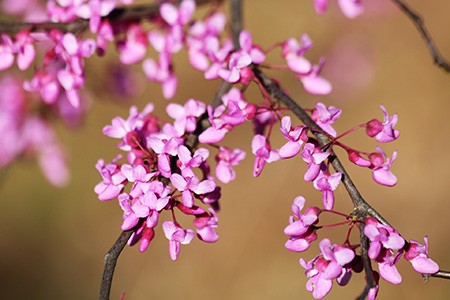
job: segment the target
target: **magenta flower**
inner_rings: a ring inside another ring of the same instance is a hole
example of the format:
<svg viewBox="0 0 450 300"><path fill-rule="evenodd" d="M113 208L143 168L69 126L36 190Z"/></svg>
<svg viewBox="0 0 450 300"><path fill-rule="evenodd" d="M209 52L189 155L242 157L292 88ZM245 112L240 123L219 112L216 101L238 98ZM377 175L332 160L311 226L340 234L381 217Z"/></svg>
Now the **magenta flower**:
<svg viewBox="0 0 450 300"><path fill-rule="evenodd" d="M331 125L341 116L342 110L337 108L333 106L326 107L322 102L318 102L315 108L312 113L311 118L326 132L332 136L336 138L336 132Z"/></svg>
<svg viewBox="0 0 450 300"><path fill-rule="evenodd" d="M12 66L14 62L14 46L13 42L9 36L5 34L1 34L0 37L0 70L4 70Z"/></svg>
<svg viewBox="0 0 450 300"><path fill-rule="evenodd" d="M350 161L359 166L365 167L369 167L371 166L371 162L368 160L362 157L359 152L352 150L348 150L348 156Z"/></svg>
<svg viewBox="0 0 450 300"><path fill-rule="evenodd" d="M194 132L197 127L197 120L202 114L206 112L206 105L199 101L193 99L189 99L183 106L175 103L171 103L167 105L166 110L169 116L175 119L174 126L178 132L182 135L186 132L190 133Z"/></svg>
<svg viewBox="0 0 450 300"><path fill-rule="evenodd" d="M163 3L160 8L160 12L161 16L169 25L174 26L176 25L181 26L189 22L195 10L195 1L191 0L183 0L178 8L173 5L169 3Z"/></svg>
<svg viewBox="0 0 450 300"><path fill-rule="evenodd" d="M209 150L202 148L198 148L192 155L188 148L184 145L180 145L177 150L177 154L179 159L178 164L179 167L183 176L190 176L190 177L194 176L193 168L197 168L203 163L204 163L209 156Z"/></svg>
<svg viewBox="0 0 450 300"><path fill-rule="evenodd" d="M130 107L129 116L126 120L120 117L116 117L112 120L111 125L108 125L103 128L102 131L105 135L113 138L117 138L123 140L118 144L119 149L126 151L130 151L140 145L136 145L136 140L139 142L141 139L135 130L141 131L146 121L149 123L151 117L150 113L152 112L154 108L153 104L149 103L145 107L140 113L135 106ZM131 135L132 139L129 138Z"/></svg>
<svg viewBox="0 0 450 300"><path fill-rule="evenodd" d="M184 229L176 223L172 221L167 221L162 224L164 233L166 237L169 241L169 251L171 259L174 261L178 259L181 244L189 244L192 240L194 236L194 232L190 229Z"/></svg>
<svg viewBox="0 0 450 300"><path fill-rule="evenodd" d="M311 143L307 143L304 147L301 154L303 159L308 165L307 171L306 171L304 176L304 180L308 182L316 179L320 172L322 162L332 153L328 152L324 152L319 148L315 147L315 145Z"/></svg>
<svg viewBox="0 0 450 300"><path fill-rule="evenodd" d="M89 21L90 31L93 33L97 33L101 22L101 18L107 15L115 8L116 4L116 0L91 0L87 3L82 4L76 8L76 15L84 19L88 19ZM57 1L60 3L63 1Z"/></svg>
<svg viewBox="0 0 450 300"><path fill-rule="evenodd" d="M128 242L128 245L132 246L135 244L140 241L139 250L141 252L145 252L148 247L153 239L155 235L154 229L152 228L146 227L144 223L139 229L133 232Z"/></svg>
<svg viewBox="0 0 450 300"><path fill-rule="evenodd" d="M312 42L307 34L303 34L301 37L301 44L296 39L292 38L287 40L284 44L282 53L287 62L288 67L294 72L298 74L307 74L311 71L312 67L311 63L305 58L303 56L312 46Z"/></svg>
<svg viewBox="0 0 450 300"><path fill-rule="evenodd" d="M216 184L211 180L207 179L200 181L195 175L190 177L184 177L175 173L170 176L170 180L173 185L176 189L182 193L182 203L187 207L192 207L194 204L194 195L192 194L200 195L208 193L214 191Z"/></svg>
<svg viewBox="0 0 450 300"><path fill-rule="evenodd" d="M397 151L394 151L392 157L389 159L381 148L377 146L375 150L379 153L373 153L369 155L369 159L372 165L370 167L372 170L372 176L374 181L382 185L389 186L394 186L397 182L397 178L390 170L392 164L397 156Z"/></svg>
<svg viewBox="0 0 450 300"><path fill-rule="evenodd" d="M401 283L402 279L395 265L401 257L401 256L405 242L403 238L391 227L381 224L376 220L371 217L366 219L366 224L364 230L364 234L370 239L370 245L368 253L369 257L377 261L379 269L380 276L386 280L394 284L398 284ZM399 250L396 254L393 250Z"/></svg>
<svg viewBox="0 0 450 300"><path fill-rule="evenodd" d="M316 178L313 182L314 187L318 190L322 192L322 196L323 204L325 209L329 210L333 209L334 203L334 190L336 189L340 182L342 174L339 171L331 175L327 172L320 171L319 175Z"/></svg>
<svg viewBox="0 0 450 300"><path fill-rule="evenodd" d="M332 91L332 87L331 83L320 75L321 70L325 61L322 59L319 63L319 65L312 66L311 70L308 74L297 73L297 77L302 83L306 91L314 95L324 95L328 94Z"/></svg>
<svg viewBox="0 0 450 300"><path fill-rule="evenodd" d="M224 183L228 183L235 179L236 175L233 166L239 165L241 161L245 158L246 154L245 152L239 149L234 149L234 150L224 147L220 147L219 152L216 156L217 165L215 170L215 174L218 180Z"/></svg>
<svg viewBox="0 0 450 300"><path fill-rule="evenodd" d="M320 248L322 253L315 257L315 258L308 262L300 258L300 265L306 269L306 274L309 279L306 285L306 289L311 292L313 297L316 299L322 299L330 292L333 283L332 281L340 276L345 270L344 266L349 263L354 259L355 255L353 250L339 245L331 245L330 240L325 239L320 242Z"/></svg>
<svg viewBox="0 0 450 300"><path fill-rule="evenodd" d="M120 55L120 61L124 64L133 64L138 62L142 60L146 54L148 42L147 37L144 31L141 26L137 25L131 25L127 32L126 39L122 42L118 44L118 48Z"/></svg>
<svg viewBox="0 0 450 300"><path fill-rule="evenodd" d="M126 177L128 182L148 182L154 175L154 173L148 173L144 166L139 164L135 166L132 166L128 164L123 164L120 169L122 174Z"/></svg>
<svg viewBox="0 0 450 300"><path fill-rule="evenodd" d="M127 193L123 193L118 196L119 204L124 212L123 215L123 222L121 228L123 230L128 230L133 228L138 223L140 218L145 218L149 216L150 210L148 206L143 203L143 199L141 196L137 197L133 197Z"/></svg>
<svg viewBox="0 0 450 300"><path fill-rule="evenodd" d="M197 216L193 223L197 230L197 235L199 239L205 242L212 243L217 241L219 237L217 233L213 229L218 227L218 218L214 210L210 209L210 214L206 213L206 212L202 214Z"/></svg>
<svg viewBox="0 0 450 300"><path fill-rule="evenodd" d="M300 152L301 145L308 140L307 134L307 130L305 126L301 126L291 127L291 118L288 116L284 116L281 121L281 125L280 129L283 135L288 141L288 142L283 145L279 150L279 154L281 158L290 158L296 155Z"/></svg>
<svg viewBox="0 0 450 300"><path fill-rule="evenodd" d="M318 217L321 212L320 208L314 207L310 207L305 210L304 214L300 214L303 208L306 200L301 196L297 196L294 200L292 207L293 216L290 216L289 221L290 224L284 229L284 233L289 236L289 240L286 242L285 247L289 250L295 252L299 252L306 251L309 247L312 242L317 239L316 229L313 225L318 222Z"/></svg>
<svg viewBox="0 0 450 300"><path fill-rule="evenodd" d="M388 226L381 224L373 218L371 217L366 219L366 224L364 228L364 233L369 239L371 241L369 249L368 254L371 259L376 259L379 255L382 249L397 250L402 249L405 244L404 239L392 228Z"/></svg>
<svg viewBox="0 0 450 300"><path fill-rule="evenodd" d="M390 119L387 111L384 106L380 106L384 114L384 122L382 123L378 120L374 119L366 123L366 134L371 137L373 137L379 142L390 142L397 139L399 136L399 131L394 129L394 126L397 124L398 118L397 114L394 114Z"/></svg>
<svg viewBox="0 0 450 300"><path fill-rule="evenodd" d="M61 87L56 77L55 73L48 72L44 70L40 70L35 73L33 78L29 81L24 81L24 89L29 92L39 92L41 96L44 103L50 104L54 104L57 100L60 93Z"/></svg>
<svg viewBox="0 0 450 300"><path fill-rule="evenodd" d="M241 49L231 54L228 65L228 69L223 69L219 70L218 75L224 80L230 83L234 83L240 81L245 84L248 84L253 75L244 71L251 63L260 64L265 60L265 55L259 46L255 46L253 43L251 34L247 31L244 30L240 32L239 40Z"/></svg>
<svg viewBox="0 0 450 300"><path fill-rule="evenodd" d="M30 33L26 31L22 31L17 34L16 39L15 47L17 52L17 65L20 70L26 70L32 63L35 57L34 40L30 35Z"/></svg>
<svg viewBox="0 0 450 300"><path fill-rule="evenodd" d="M103 181L96 185L94 190L100 200L104 201L113 199L117 197L123 189L126 178L122 173L119 166L115 163L122 157L118 156L109 164L105 164L104 160L99 160L96 165L96 168L99 172L102 177Z"/></svg>
<svg viewBox="0 0 450 300"><path fill-rule="evenodd" d="M410 261L414 269L418 272L422 274L433 274L439 271L439 267L438 264L428 257L428 239L425 235L424 239L425 245L423 245L416 241L412 240L408 243L404 256L406 260Z"/></svg>
<svg viewBox="0 0 450 300"><path fill-rule="evenodd" d="M170 162L170 156L176 156L178 147L180 146L182 142L180 139L173 137L168 139L163 136L159 137L155 135L153 136L147 137L147 144L158 156L158 170L163 177L169 178L172 173Z"/></svg>
<svg viewBox="0 0 450 300"><path fill-rule="evenodd" d="M264 136L260 135L254 135L252 142L252 152L255 156L255 161L253 171L253 176L258 177L262 171L264 167L266 162L273 162L280 159L280 158L277 152L271 150L270 146L268 142Z"/></svg>
<svg viewBox="0 0 450 300"><path fill-rule="evenodd" d="M160 83L162 87L163 96L167 99L171 99L174 95L176 91L178 82L176 77L172 70L171 55L165 52L160 54L158 62L156 62L152 59L148 59L144 60L143 64L143 68L144 72L149 80L155 82Z"/></svg>
<svg viewBox="0 0 450 300"><path fill-rule="evenodd" d="M197 21L192 24L189 29L189 33L186 41L188 49L190 64L196 69L202 71L207 71L212 63L214 63L218 66L222 64L230 51L232 50L232 46L225 51L221 51L220 46L219 37L225 28L226 18L223 13L218 12L211 15L208 15L204 21Z"/></svg>

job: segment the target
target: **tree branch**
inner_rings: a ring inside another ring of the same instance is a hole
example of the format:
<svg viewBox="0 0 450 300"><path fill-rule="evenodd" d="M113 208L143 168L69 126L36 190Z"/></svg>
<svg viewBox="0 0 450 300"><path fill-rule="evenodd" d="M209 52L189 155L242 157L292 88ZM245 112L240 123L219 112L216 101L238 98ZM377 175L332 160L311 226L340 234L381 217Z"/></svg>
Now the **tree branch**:
<svg viewBox="0 0 450 300"><path fill-rule="evenodd" d="M357 298L357 300L364 300L367 296L371 288L375 287L377 284L373 275L373 271L370 258L368 257L368 253L369 243L368 238L365 236L364 231L365 224L362 221L359 225L360 231L360 246L361 256L363 261L364 269L366 277L366 281L367 283L363 291Z"/></svg>
<svg viewBox="0 0 450 300"><path fill-rule="evenodd" d="M402 0L391 0L413 23L421 35L436 65L441 68L447 72L450 72L450 65L446 59L441 55L432 38L426 27L422 18Z"/></svg>
<svg viewBox="0 0 450 300"><path fill-rule="evenodd" d="M232 0L230 1L231 7L231 22L232 34L233 44L236 51L240 48L239 37L241 31L243 26L243 18L242 5L242 1L240 0Z"/></svg>
<svg viewBox="0 0 450 300"><path fill-rule="evenodd" d="M112 284L113 277L116 264L119 257L127 242L135 229L134 227L133 229L122 231L119 237L111 248L104 257L105 265L101 285L100 291L100 295L99 300L108 300L110 296L110 292Z"/></svg>

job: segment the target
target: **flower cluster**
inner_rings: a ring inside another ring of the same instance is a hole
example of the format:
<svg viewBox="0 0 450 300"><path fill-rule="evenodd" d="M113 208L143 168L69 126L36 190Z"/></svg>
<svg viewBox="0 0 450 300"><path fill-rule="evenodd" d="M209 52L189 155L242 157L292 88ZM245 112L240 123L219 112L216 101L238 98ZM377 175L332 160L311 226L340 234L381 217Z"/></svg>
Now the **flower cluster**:
<svg viewBox="0 0 450 300"><path fill-rule="evenodd" d="M173 220L164 222L162 226L165 235L170 242L170 258L177 260L181 244L189 244L194 236L194 231L188 228L184 228L177 222L176 212L193 216L193 223L199 239L205 242L214 242L219 238L215 230L218 224L218 219L215 211L219 208L218 202L221 188L217 185L211 171L208 161L210 154L208 149L189 144L188 139L198 128L199 121L206 112L206 105L198 100L189 99L184 106L173 104L167 106L167 112L174 120L173 124L163 122L152 115L153 105L148 104L141 113L135 107L131 108L129 117L125 120L119 117L113 119L112 124L104 127L103 133L110 137L120 139L119 148L127 153L126 162L122 163L120 155L107 165L103 160L99 160L96 166L102 177L102 181L94 188L100 200L105 201L117 198L123 213L122 230L133 230L133 234L129 241L130 246L140 241L140 251L146 250L154 236L154 228L158 225L159 215L165 211L170 211ZM242 150L222 147L216 157L217 165L215 173L219 180L226 183L234 179L235 175L233 168L244 158L245 154Z"/></svg>
<svg viewBox="0 0 450 300"><path fill-rule="evenodd" d="M378 264L378 272L373 271L378 284L378 276L393 284L400 284L402 279L395 265L403 255L406 260L410 261L414 269L421 274L434 274L439 270L439 266L428 256L428 240L425 236L425 246L414 240L406 242L395 229L380 223L373 217L369 217L365 219L364 235L369 239L370 245L368 251L368 257ZM335 278L339 285L346 285L352 276L352 271L359 273L362 269L361 257L353 251L360 246L351 246L348 239L341 245L331 245L329 239L324 239L320 242L319 247L322 253L308 262L300 258L300 265L306 269L305 273L309 280L306 285L306 289L311 292L315 299L321 299L329 293L332 287L332 282ZM322 210L316 207L309 207L302 213L305 203L305 199L299 196L294 199L292 207L293 215L289 220L289 224L284 231L289 238L285 245L288 250L295 252L302 252L307 250L318 237L317 232L323 226L319 226L319 215L324 212L338 213L327 209ZM369 299L375 299L378 289L378 285L369 292ZM355 221L348 221L343 223L353 225Z"/></svg>
<svg viewBox="0 0 450 300"><path fill-rule="evenodd" d="M0 79L0 84L3 88L0 98L0 130L2 133L0 136L0 168L8 166L15 159L19 157L37 157L40 166L47 179L53 184L57 186L62 186L66 184L69 179L69 175L67 167L65 154L62 148L56 139L54 131L44 119L32 114L27 111L27 100L19 79L11 76L5 76Z"/></svg>

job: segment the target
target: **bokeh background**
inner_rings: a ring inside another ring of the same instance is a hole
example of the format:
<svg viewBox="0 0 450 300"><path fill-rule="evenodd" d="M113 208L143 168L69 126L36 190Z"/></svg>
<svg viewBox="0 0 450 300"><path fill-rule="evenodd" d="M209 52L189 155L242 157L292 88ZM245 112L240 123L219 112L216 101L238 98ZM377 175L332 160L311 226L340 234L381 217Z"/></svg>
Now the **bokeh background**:
<svg viewBox="0 0 450 300"><path fill-rule="evenodd" d="M367 13L355 20L348 20L339 11L335 1L331 1L329 10L323 17L314 14L311 0L287 1L247 0L245 4L245 27L253 32L254 41L266 48L278 41L308 33L316 45L307 56L312 62L327 56L327 63L323 73L335 86L330 96L317 97L306 94L293 75L286 72L273 72L290 94L304 106L312 108L317 100L343 108L343 114L336 127L340 132L372 118L381 118L380 104L385 105L390 113L398 113L401 136L397 142L383 146L390 156L393 150L400 152L392 170L400 178L395 188L381 187L372 181L370 172L346 163L348 170L364 197L384 215L405 238L422 241L424 234L430 238L430 255L445 269L450 269L449 217L450 211L450 158L448 154L450 146L450 75L435 67L423 42L412 24L389 0L364 1ZM0 299L97 299L103 268L103 256L120 234L121 210L115 201L104 203L96 198L93 188L100 178L94 166L99 157L108 161L116 155L115 141L102 135L100 130L115 116L127 117L129 105L136 104L140 109L150 100L162 116L166 102L162 98L159 86L146 82L139 66L131 69L136 96L129 99L112 96L109 79L112 72L110 65L117 57L113 49L105 59L91 59L86 66L91 107L80 129L70 129L57 123L57 132L70 154L71 182L66 188L55 189L42 177L35 161L18 162L2 174L0 190ZM136 247L127 247L119 259L110 299L119 299L123 291L127 299L308 299L312 296L305 289L306 277L298 262L300 256L310 259L319 251L316 243L304 254L289 253L283 246L287 238L283 233L294 197L303 194L311 205L320 205L321 194L302 181L305 166L299 158L268 165L258 180L252 177L253 159L251 153L237 170L238 180L223 187L222 209L220 213L219 240L216 244L205 244L197 240L181 249L180 259L174 263L169 258L167 241L160 230L146 253L140 253ZM450 295L450 282L436 278L426 284L405 260L397 264L405 282L398 287L381 280L379 299L448 299ZM442 53L450 59L450 2L443 0L426 1L410 0L410 5L420 12ZM180 53L176 59L180 85L174 101L182 102L191 97L205 101L211 100L219 82L204 82L201 74L185 64L186 53ZM363 275L354 276L348 288L335 286L328 299L353 299L363 289ZM231 134L225 141L231 146L250 150L251 126L244 126ZM344 140L353 146L370 151L376 146L361 133L355 133ZM336 192L336 209L351 212L350 199L341 186ZM338 243L344 239L344 231L337 229L325 234ZM260 94L252 87L249 99L259 100ZM278 53L269 55L269 61L281 61ZM272 142L281 145L281 137Z"/></svg>

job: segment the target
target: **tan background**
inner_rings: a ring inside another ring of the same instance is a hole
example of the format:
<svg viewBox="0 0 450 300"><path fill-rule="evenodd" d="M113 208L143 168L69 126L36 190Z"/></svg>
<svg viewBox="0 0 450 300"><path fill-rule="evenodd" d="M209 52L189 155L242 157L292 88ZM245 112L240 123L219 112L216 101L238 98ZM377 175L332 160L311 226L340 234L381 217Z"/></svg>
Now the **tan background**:
<svg viewBox="0 0 450 300"><path fill-rule="evenodd" d="M345 111L335 127L341 132L357 124L382 115L378 104L384 104L390 113L399 113L400 140L384 147L390 155L395 148L400 153L392 169L400 181L395 188L380 187L371 180L369 171L346 164L361 192L406 238L421 241L424 235L429 235L431 256L445 269L450 269L449 242L449 152L450 76L432 65L428 52L413 25L388 0L368 1L367 14L356 20L348 20L339 13L334 0L325 16L313 14L311 1L245 1L245 25L253 31L255 41L265 48L278 41L307 32L316 44L307 56L314 62L323 55L329 58L323 74L336 84L334 92L326 97L314 97L305 93L292 75L284 72L274 73L291 94L306 107L312 107L317 100L340 107ZM126 116L131 100L121 103L107 94L105 59L89 62L87 74L93 105L81 129L72 130L58 126L60 137L70 151L72 178L71 184L65 189L54 189L44 180L34 162L21 162L14 165L3 179L0 188L1 211L0 228L0 299L97 299L103 264L103 256L120 233L121 210L114 201L103 203L96 199L93 188L100 178L94 166L99 157L109 161L115 154L114 141L101 134L101 128L117 115ZM219 231L220 239L216 244L203 244L196 239L190 246L182 246L180 260L173 264L168 255L168 244L160 229L150 248L142 255L137 248L126 248L118 263L111 298L116 300L124 290L128 299L296 299L311 298L305 287L306 279L298 262L300 256L283 249L286 238L283 233L294 197L302 193L314 205L319 205L321 195L302 181L305 166L298 158L268 165L259 179L251 177L253 159L250 155L238 169L238 180L224 187ZM426 285L404 259L398 265L405 283L397 287L382 280L378 299L447 299L450 295L450 281L435 279ZM445 0L425 1L407 1L422 14L442 53L450 58L449 20L450 2ZM180 102L190 97L210 101L218 82L204 83L201 74L182 64L186 54L177 55L177 72L181 83L175 100ZM363 276L359 274L352 279L349 288L334 287L328 299L353 299L362 289ZM154 102L161 113L166 102L162 100L159 86L145 83L145 93L137 96L140 109L148 101ZM236 130L227 140L231 146L250 149L250 126ZM357 133L346 139L349 144L370 151L376 145L367 141L363 134ZM336 192L336 208L346 212L352 211L345 190L341 187ZM342 230L329 231L335 242L342 242ZM303 257L310 258L318 252L316 243ZM280 62L277 52L268 58ZM137 66L136 77L143 78ZM260 95L253 91L254 100ZM320 239L327 234L321 231ZM349 56L346 61L336 61Z"/></svg>

